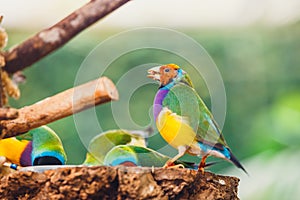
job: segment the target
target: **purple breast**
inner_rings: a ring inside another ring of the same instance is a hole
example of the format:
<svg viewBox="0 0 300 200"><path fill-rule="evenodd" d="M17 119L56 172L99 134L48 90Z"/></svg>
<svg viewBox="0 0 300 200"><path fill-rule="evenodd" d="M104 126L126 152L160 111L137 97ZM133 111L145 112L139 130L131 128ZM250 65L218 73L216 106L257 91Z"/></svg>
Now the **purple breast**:
<svg viewBox="0 0 300 200"><path fill-rule="evenodd" d="M157 117L162 109L162 103L166 95L168 94L169 90L167 89L160 89L156 94L154 101L153 110L154 119L156 122Z"/></svg>
<svg viewBox="0 0 300 200"><path fill-rule="evenodd" d="M30 141L27 145L23 152L21 156L20 161L21 166L31 166L32 164L31 158L32 150L32 141Z"/></svg>

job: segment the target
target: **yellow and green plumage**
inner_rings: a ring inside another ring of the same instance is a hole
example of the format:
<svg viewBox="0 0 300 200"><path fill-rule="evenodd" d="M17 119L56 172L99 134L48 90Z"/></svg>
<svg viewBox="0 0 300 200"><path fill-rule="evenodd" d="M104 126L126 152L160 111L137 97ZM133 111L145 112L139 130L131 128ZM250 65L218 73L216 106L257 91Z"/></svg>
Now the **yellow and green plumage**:
<svg viewBox="0 0 300 200"><path fill-rule="evenodd" d="M109 130L98 135L93 138L90 143L88 148L88 152L85 160L83 164L84 165L92 166L101 165L115 166L120 165L128 166L157 167L162 167L165 163L170 158L156 151L146 147L147 143L147 137L151 134L152 130L147 130L143 131L139 130L131 130L117 129L115 130ZM195 169L195 165L191 163L179 161L174 163L176 165L180 164L180 166L186 167L190 168Z"/></svg>
<svg viewBox="0 0 300 200"><path fill-rule="evenodd" d="M61 140L53 130L46 126L43 126L32 130L22 135L16 137L4 139L0 139L0 156L5 157L7 161L22 166L42 165L59 164L66 164L66 156Z"/></svg>
<svg viewBox="0 0 300 200"><path fill-rule="evenodd" d="M193 87L193 85L187 73L178 66L174 64L168 64L150 69L148 77L160 82L160 87L155 97L153 112L157 127L162 137L172 146L178 150L178 155L171 159L171 163L178 159L186 153L199 156L203 156L199 169L204 170L206 156L212 155L230 161L246 172L244 168L234 156L228 146L217 124L212 115L202 100Z"/></svg>
<svg viewBox="0 0 300 200"><path fill-rule="evenodd" d="M166 162L171 158L158 152L146 147L130 145L118 145L110 150L106 155L104 161L104 165L113 166L121 165L130 166L153 167L163 167ZM197 166L194 165L194 163L190 163L179 161L175 161L174 165L179 165L186 168L196 169Z"/></svg>
<svg viewBox="0 0 300 200"><path fill-rule="evenodd" d="M146 142L145 138L149 133L146 131L130 131L121 129L118 129L114 130L109 130L98 135L93 138L90 142L88 148L88 152L86 156L86 158L83 164L86 165L91 166L100 165L104 165L104 159L106 155L110 150L116 146L121 145L130 145L141 146L146 147Z"/></svg>

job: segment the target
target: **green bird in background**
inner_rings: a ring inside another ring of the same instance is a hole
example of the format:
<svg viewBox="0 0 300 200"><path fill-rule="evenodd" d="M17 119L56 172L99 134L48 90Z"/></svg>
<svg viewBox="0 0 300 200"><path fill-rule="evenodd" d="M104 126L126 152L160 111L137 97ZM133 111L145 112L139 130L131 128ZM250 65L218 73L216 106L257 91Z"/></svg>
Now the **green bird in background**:
<svg viewBox="0 0 300 200"><path fill-rule="evenodd" d="M166 162L171 158L158 152L146 147L129 145L118 145L110 150L106 155L104 161L104 165L113 166L121 165L128 166L154 167L163 167ZM186 168L197 169L197 167L194 163L190 163L181 161L175 161L173 167L182 167Z"/></svg>
<svg viewBox="0 0 300 200"><path fill-rule="evenodd" d="M104 165L111 166L115 166L119 165L128 166L155 167L162 167L170 158L156 151L146 147L147 143L147 138L152 132L152 130L147 130L143 131L137 130L125 130L120 129L116 130L110 130L102 133L94 137L91 141L88 148L89 151L86 156L86 160L84 161L83 165L92 166ZM193 169L196 169L197 167L194 163L179 161L175 161L173 167L177 168L181 167ZM216 163L208 163L205 167L215 164Z"/></svg>
<svg viewBox="0 0 300 200"><path fill-rule="evenodd" d="M155 97L154 102L153 113L157 128L164 140L173 147L178 150L178 154L173 158L166 162L165 167L172 166L174 162L187 153L196 156L202 156L201 162L199 165L198 170L204 172L204 168L206 165L206 158L211 155L231 162L246 173L248 173L233 154L226 142L217 123L214 119L211 113L195 90L188 74L177 65L175 64L169 64L155 67L148 70L148 77L159 82L160 85Z"/></svg>
<svg viewBox="0 0 300 200"><path fill-rule="evenodd" d="M83 164L84 165L92 166L99 165L104 165L104 159L106 155L110 150L116 146L121 145L132 145L146 147L147 143L146 138L151 134L151 130L140 131L136 130L129 131L127 130L117 129L115 130L110 130L102 133L94 137L90 142L88 148L88 153L86 154L86 158Z"/></svg>
<svg viewBox="0 0 300 200"><path fill-rule="evenodd" d="M17 165L25 167L25 166L46 165L64 165L67 159L61 140L53 130L46 126L44 126L31 130L25 134L10 138L0 140L0 156L5 158L7 162L13 163L12 166L17 167Z"/></svg>

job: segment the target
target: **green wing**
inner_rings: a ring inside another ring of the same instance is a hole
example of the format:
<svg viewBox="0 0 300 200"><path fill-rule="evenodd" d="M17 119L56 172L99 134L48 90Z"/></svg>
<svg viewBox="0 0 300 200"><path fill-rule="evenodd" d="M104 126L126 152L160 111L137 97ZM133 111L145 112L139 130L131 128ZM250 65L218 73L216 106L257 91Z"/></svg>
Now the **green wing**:
<svg viewBox="0 0 300 200"><path fill-rule="evenodd" d="M118 129L116 130L110 130L100 134L96 136L91 140L88 148L88 152L86 156L86 158L83 164L86 165L103 165L103 162L106 155L111 149L118 145L132 144L140 146L145 146L145 139L140 135L136 133L131 133L130 131Z"/></svg>
<svg viewBox="0 0 300 200"><path fill-rule="evenodd" d="M25 140L32 141L33 139L33 137L31 133L29 132L27 132L21 135L16 136L16 139L21 140Z"/></svg>
<svg viewBox="0 0 300 200"><path fill-rule="evenodd" d="M154 166L155 167L163 167L167 161L171 159L171 158L156 151L152 149L143 147L135 146L129 146L131 149L139 155L137 156L140 162L140 166L150 167ZM189 168L193 168L194 170L195 166L194 163L190 163L178 160L174 162L175 165L182 164L184 167Z"/></svg>
<svg viewBox="0 0 300 200"><path fill-rule="evenodd" d="M139 146L129 145L120 145L115 147L108 152L105 158L104 163L105 165L114 166L124 163L129 161L133 163L137 166L148 167L163 167L165 164L170 158L170 157L164 155L156 151L149 148ZM188 163L181 161L177 160L174 164L181 164L185 167L194 169L196 166L192 163Z"/></svg>
<svg viewBox="0 0 300 200"><path fill-rule="evenodd" d="M26 134L29 134L25 137L32 137L32 160L34 160L39 157L48 156L52 156L57 158L62 162L60 163L65 164L67 158L61 141L57 134L51 129L49 127L45 126L41 126L41 127L31 130Z"/></svg>
<svg viewBox="0 0 300 200"><path fill-rule="evenodd" d="M197 134L197 140L201 142L210 144L214 145L215 143L219 143L223 145L227 146L225 141L219 128L212 115L200 97L195 90L195 89L183 83L179 83L170 89L170 92L166 96L163 102L163 107L167 107L173 112L187 119L190 125L195 131Z"/></svg>
<svg viewBox="0 0 300 200"><path fill-rule="evenodd" d="M139 166L145 166L152 167L150 166L158 167L162 167L167 162L169 158L168 157L153 150L148 148L133 146L129 146L135 153L137 156L139 162Z"/></svg>

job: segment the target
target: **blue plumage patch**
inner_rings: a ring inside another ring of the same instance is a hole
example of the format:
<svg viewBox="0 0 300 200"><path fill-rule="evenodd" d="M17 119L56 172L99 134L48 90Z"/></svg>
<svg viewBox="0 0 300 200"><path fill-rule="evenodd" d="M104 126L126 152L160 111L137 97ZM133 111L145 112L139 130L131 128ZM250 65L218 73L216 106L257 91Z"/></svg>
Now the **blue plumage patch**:
<svg viewBox="0 0 300 200"><path fill-rule="evenodd" d="M116 166L126 162L129 162L135 164L137 167L137 160L135 158L126 156L120 156L115 159L110 162L112 163L108 163L112 166Z"/></svg>
<svg viewBox="0 0 300 200"><path fill-rule="evenodd" d="M208 153L210 151L216 151L220 153L226 157L228 159L230 159L231 155L230 157L230 152L227 148L222 145L222 147L221 149L219 144L218 147L213 146L206 144L201 143L203 142L198 142L199 144L199 146L204 153Z"/></svg>
<svg viewBox="0 0 300 200"><path fill-rule="evenodd" d="M35 159L42 157L48 156L51 157L57 158L63 165L66 164L66 160L65 160L64 156L59 153L55 151L45 151L41 153L36 155L32 155L32 166L33 164Z"/></svg>

